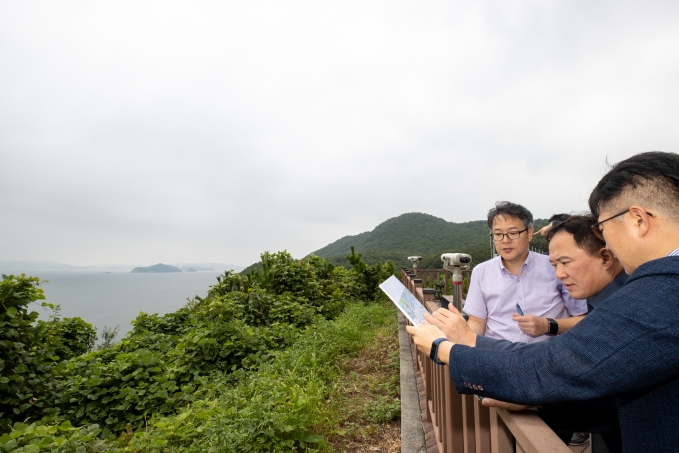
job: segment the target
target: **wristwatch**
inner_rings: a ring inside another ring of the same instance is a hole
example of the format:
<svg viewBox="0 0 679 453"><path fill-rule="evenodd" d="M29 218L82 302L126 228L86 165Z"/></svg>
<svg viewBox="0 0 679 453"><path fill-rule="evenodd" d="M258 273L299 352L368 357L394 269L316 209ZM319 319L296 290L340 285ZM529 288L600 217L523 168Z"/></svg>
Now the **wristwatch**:
<svg viewBox="0 0 679 453"><path fill-rule="evenodd" d="M430 352L430 357L433 362L438 365L445 365L445 363L438 360L438 350L440 343L441 343L445 341L451 341L446 338L438 338L432 342L432 344Z"/></svg>
<svg viewBox="0 0 679 453"><path fill-rule="evenodd" d="M554 319L550 318L546 318L548 322L548 330L547 335L557 335L558 333L558 324Z"/></svg>

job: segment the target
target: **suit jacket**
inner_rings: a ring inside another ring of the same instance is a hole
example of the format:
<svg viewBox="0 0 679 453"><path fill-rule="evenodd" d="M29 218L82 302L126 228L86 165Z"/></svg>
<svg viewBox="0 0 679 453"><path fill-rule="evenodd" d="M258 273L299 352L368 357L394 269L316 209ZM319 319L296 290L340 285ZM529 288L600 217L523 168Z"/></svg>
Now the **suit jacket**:
<svg viewBox="0 0 679 453"><path fill-rule="evenodd" d="M679 257L666 257L643 264L628 279L624 286L572 329L550 341L512 351L480 349L454 345L450 354L450 375L459 393L475 393L501 400L530 405L611 398L617 408L624 451L679 451Z"/></svg>

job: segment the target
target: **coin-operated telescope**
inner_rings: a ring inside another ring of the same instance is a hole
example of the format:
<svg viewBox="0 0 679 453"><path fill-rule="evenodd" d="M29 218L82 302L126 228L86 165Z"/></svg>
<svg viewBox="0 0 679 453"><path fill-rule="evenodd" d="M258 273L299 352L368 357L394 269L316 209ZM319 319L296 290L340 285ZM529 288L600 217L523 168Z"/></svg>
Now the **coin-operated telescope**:
<svg viewBox="0 0 679 453"><path fill-rule="evenodd" d="M469 270L471 267L472 258L470 255L461 253L445 253L441 255L441 259L443 262L443 268L448 271L452 272L453 288L453 305L460 311L462 311L462 270Z"/></svg>
<svg viewBox="0 0 679 453"><path fill-rule="evenodd" d="M417 271L417 265L420 260L421 262L422 257L420 256L409 256L408 259L412 264L413 269L416 275Z"/></svg>

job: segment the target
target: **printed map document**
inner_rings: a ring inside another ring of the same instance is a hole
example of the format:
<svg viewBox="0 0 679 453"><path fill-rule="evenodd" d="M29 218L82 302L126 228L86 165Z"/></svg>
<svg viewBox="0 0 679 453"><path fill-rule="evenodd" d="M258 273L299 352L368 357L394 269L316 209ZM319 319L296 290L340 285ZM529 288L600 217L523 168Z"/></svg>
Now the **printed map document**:
<svg viewBox="0 0 679 453"><path fill-rule="evenodd" d="M424 324L424 314L430 314L426 309L415 297L415 296L393 275L378 286L395 304L411 323L416 326Z"/></svg>

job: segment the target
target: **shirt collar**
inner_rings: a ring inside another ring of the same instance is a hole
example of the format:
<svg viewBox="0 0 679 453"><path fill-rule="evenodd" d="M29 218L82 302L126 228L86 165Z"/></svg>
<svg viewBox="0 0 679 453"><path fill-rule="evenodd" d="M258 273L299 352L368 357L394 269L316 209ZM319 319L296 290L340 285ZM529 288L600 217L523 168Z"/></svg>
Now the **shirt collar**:
<svg viewBox="0 0 679 453"><path fill-rule="evenodd" d="M521 267L521 271L525 266L527 270L528 269L532 268L534 264L534 260L532 252L529 249L528 255ZM506 268L503 263L502 257L498 255L499 261L500 269L509 272Z"/></svg>
<svg viewBox="0 0 679 453"><path fill-rule="evenodd" d="M667 256L679 256L679 248L676 249L668 254Z"/></svg>

